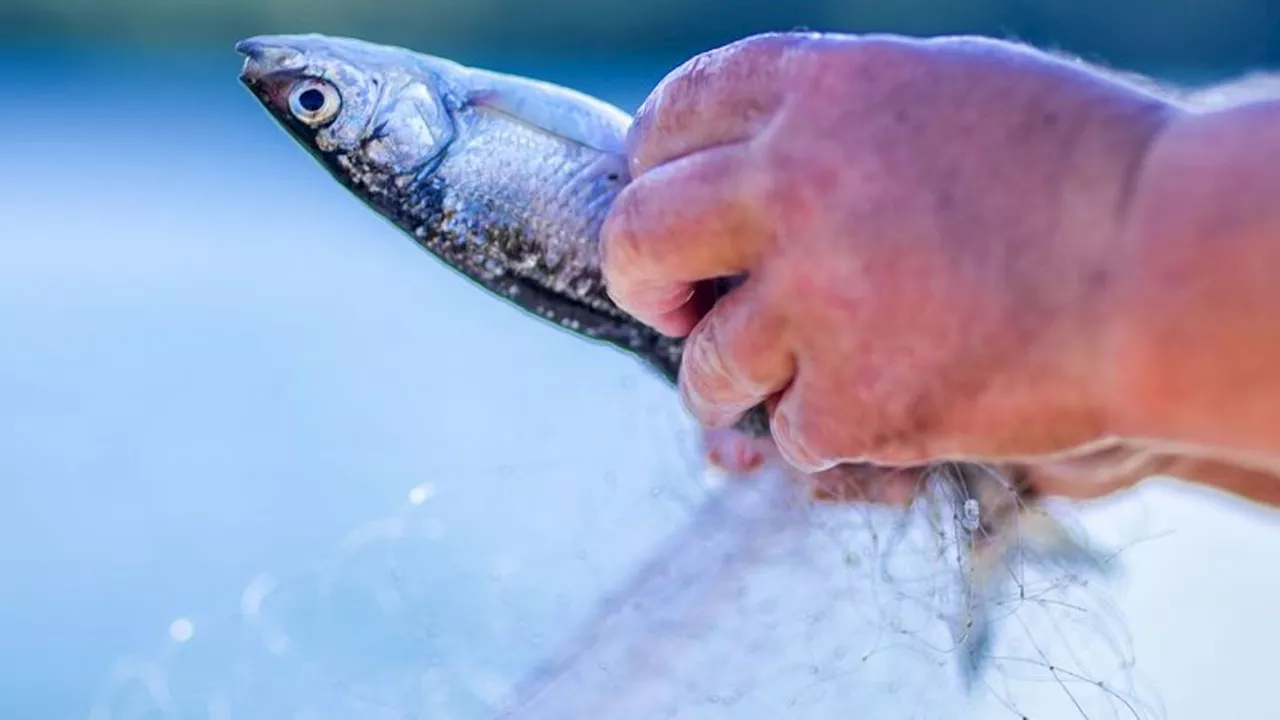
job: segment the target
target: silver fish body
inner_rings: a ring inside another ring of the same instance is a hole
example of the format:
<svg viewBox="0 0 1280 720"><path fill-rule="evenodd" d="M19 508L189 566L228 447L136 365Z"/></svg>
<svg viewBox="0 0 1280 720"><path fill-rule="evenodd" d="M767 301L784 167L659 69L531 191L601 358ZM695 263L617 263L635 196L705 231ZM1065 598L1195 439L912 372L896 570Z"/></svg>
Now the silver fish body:
<svg viewBox="0 0 1280 720"><path fill-rule="evenodd" d="M598 230L615 196L630 179L623 145L632 118L612 105L568 89L527 78L466 67L449 60L354 39L302 35L255 37L236 45L247 58L240 78L288 132L342 184L451 268L511 303L569 331L614 346L641 359L672 384L677 377L683 341L659 334L620 310L607 295L599 269ZM336 93L339 103L333 116L300 116L297 99L307 91ZM742 430L758 435L767 433L767 414L757 407L738 424Z"/></svg>
<svg viewBox="0 0 1280 720"><path fill-rule="evenodd" d="M683 341L658 334L619 309L608 297L599 268L598 232L613 200L629 180L624 144L631 117L617 108L571 90L535 80L462 66L449 60L358 40L311 35L253 37L236 45L246 59L241 79L273 117L350 191L437 258L501 298L580 336L602 341L637 356L675 385ZM973 597L968 620L955 629L966 684L973 685L988 654L992 634L983 599L1010 581L1001 570L1016 555L1102 570L1106 562L1040 509L1037 495L1018 469L949 462L927 473L949 492L970 551L967 582ZM759 406L737 425L755 436L768 434L768 414Z"/></svg>

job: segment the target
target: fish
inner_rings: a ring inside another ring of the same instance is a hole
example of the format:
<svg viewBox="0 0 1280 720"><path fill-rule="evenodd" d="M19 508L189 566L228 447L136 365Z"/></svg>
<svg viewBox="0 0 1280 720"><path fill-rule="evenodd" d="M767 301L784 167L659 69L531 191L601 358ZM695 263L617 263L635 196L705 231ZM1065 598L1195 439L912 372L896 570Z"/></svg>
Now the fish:
<svg viewBox="0 0 1280 720"><path fill-rule="evenodd" d="M256 35L235 44L244 61L239 80L274 121L354 196L440 262L508 304L568 332L634 356L674 388L678 379L684 339L661 335L620 309L610 298L600 268L599 232L611 205L630 180L625 139L634 118L622 109L579 91L538 79L467 66L446 58L360 39L312 34ZM1047 510L1025 467L948 461L910 470L949 497L953 520L967 549L961 568L966 607L953 627L963 685L972 690L987 664L995 636L990 600L1014 579L1010 570L1021 561L1110 575L1114 556L1070 529ZM748 412L733 428L751 438L769 437L769 415L762 404ZM884 469L850 463L833 470L854 479ZM740 279L726 278L715 282L717 296L729 292Z"/></svg>

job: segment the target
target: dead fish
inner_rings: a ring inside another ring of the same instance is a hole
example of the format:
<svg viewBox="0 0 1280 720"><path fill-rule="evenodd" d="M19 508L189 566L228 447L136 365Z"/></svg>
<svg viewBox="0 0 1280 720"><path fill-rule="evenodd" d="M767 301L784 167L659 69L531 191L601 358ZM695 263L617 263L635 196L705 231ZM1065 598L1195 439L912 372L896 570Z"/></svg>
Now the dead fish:
<svg viewBox="0 0 1280 720"><path fill-rule="evenodd" d="M235 47L246 58L240 78L271 116L348 190L439 260L500 298L574 334L608 344L640 359L675 386L684 342L657 333L619 309L609 298L599 268L598 231L616 195L630 181L623 143L633 118L618 108L573 90L530 78L469 67L440 57L354 39L310 34L259 36L243 40ZM1038 495L1017 469L947 462L921 471L953 494L954 517L970 547L965 583L973 600L954 632L965 652L961 663L966 685L977 679L991 645L988 600L1007 585L1017 557L1104 570L1107 556L1091 549L1043 510ZM757 406L736 428L754 436L768 435L768 416ZM720 293L731 290L733 279L720 281ZM867 466L849 466L850 475L866 472Z"/></svg>

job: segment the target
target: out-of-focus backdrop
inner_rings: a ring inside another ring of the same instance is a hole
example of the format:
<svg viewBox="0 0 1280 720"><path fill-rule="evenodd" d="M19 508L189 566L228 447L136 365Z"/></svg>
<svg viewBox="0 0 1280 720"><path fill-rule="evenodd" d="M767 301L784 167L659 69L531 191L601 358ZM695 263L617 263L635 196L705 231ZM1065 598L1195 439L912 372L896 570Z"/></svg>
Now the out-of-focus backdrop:
<svg viewBox="0 0 1280 720"><path fill-rule="evenodd" d="M571 85L632 110L667 70L692 54L756 31L797 28L924 33L978 32L1027 40L1176 83L1201 83L1280 65L1280 4L1274 0L948 0L740 3L727 0L254 0L0 0L0 555L0 719L145 718L491 718L495 705L691 519L712 488L702 480L695 434L673 395L628 359L527 319L438 265L348 195L280 132L236 82L235 40L254 33L311 31L360 36ZM1090 529L1125 543L1126 574L1112 591L1146 703L1145 717L1280 717L1273 685L1280 525L1275 516L1163 482L1079 514ZM693 678L656 688L684 718L962 717L965 708L925 678L931 662L866 684L855 669L822 674L835 660L810 658L792 667L811 682L762 671L729 703ZM852 621L824 625L830 575L755 583L752 608L770 607L777 646L741 649L735 669L837 635L865 661L889 641ZM1082 717L1061 676L1017 709L988 701L978 716ZM772 682L788 686L789 698L763 701ZM1044 632L1081 632L1088 620Z"/></svg>

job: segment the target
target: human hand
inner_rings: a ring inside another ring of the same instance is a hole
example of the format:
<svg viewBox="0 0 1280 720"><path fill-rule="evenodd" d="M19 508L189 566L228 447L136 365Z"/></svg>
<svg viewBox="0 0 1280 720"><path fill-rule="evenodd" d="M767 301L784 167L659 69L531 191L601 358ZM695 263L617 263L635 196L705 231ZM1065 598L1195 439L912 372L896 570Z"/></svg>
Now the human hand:
<svg viewBox="0 0 1280 720"><path fill-rule="evenodd" d="M679 383L688 409L708 428L726 427L751 406L767 401L778 452L805 473L819 473L847 461L911 467L939 459L1017 461L1070 451L1108 439L1107 334L1112 322L1107 296L1126 272L1111 261L1123 225L1128 191L1149 144L1176 110L1162 100L1072 64L1009 44L969 38L932 40L805 34L755 36L697 57L663 79L639 112L630 140L633 181L620 195L602 230L603 270L618 305L669 335L689 335ZM745 281L702 315L704 280L745 275Z"/></svg>

